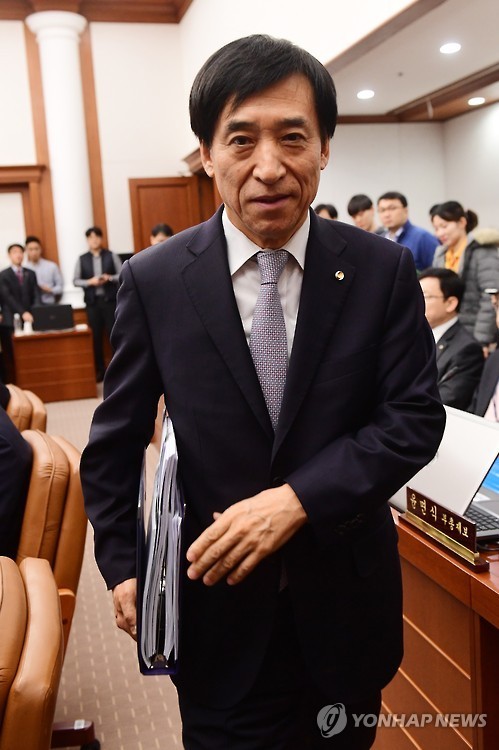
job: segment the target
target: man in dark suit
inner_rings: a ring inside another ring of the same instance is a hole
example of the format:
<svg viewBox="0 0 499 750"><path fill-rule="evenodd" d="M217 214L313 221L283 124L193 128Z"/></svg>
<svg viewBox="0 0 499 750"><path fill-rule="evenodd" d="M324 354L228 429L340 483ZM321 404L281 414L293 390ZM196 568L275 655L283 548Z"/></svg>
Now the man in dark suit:
<svg viewBox="0 0 499 750"><path fill-rule="evenodd" d="M103 247L103 233L101 227L93 226L86 230L85 234L89 250L78 258L75 268L73 281L74 285L83 289L87 315L88 323L92 331L94 356L97 382L102 382L105 371L105 363L103 337L105 333L110 336L114 320L119 275L121 268L121 261L117 254Z"/></svg>
<svg viewBox="0 0 499 750"><path fill-rule="evenodd" d="M499 350L495 350L487 357L479 384L474 394L472 402L469 410L473 413L495 422L499 422ZM496 321L499 333L499 290L495 289L487 290L491 295L491 302L496 312Z"/></svg>
<svg viewBox="0 0 499 750"><path fill-rule="evenodd" d="M152 434L159 396L163 394L175 431L187 509L184 525L179 671L174 680L178 690L185 748L263 748L270 750L317 747L359 749L372 746L382 687L394 676L402 655L402 609L397 537L387 499L434 455L446 421L436 386L435 350L409 250L342 223L322 220L311 209L336 123L336 97L332 79L317 59L286 41L257 35L232 42L208 59L193 83L190 100L191 126L199 138L203 168L215 179L225 205L208 221L138 254L123 266L112 340L116 351L104 380L104 401L95 414L89 443L81 459L86 508L95 530L96 558L114 598L117 626L136 635L135 525L138 487L143 451ZM370 722L355 721L352 714L370 714Z"/></svg>
<svg viewBox="0 0 499 750"><path fill-rule="evenodd" d="M32 450L30 445L23 437L6 412L10 394L5 385L0 382L0 542L0 554L16 559L17 552L30 477L32 461Z"/></svg>
<svg viewBox="0 0 499 750"><path fill-rule="evenodd" d="M34 304L40 304L41 299L36 277L33 271L22 266L24 255L24 247L19 244L12 244L7 249L10 265L0 273L0 298L1 312L0 337L2 346L4 370L3 377L8 383L14 381L15 377L13 360L12 335L14 328L14 316L18 313L22 325L34 322L31 310Z"/></svg>
<svg viewBox="0 0 499 750"><path fill-rule="evenodd" d="M425 300L426 316L435 337L439 392L443 403L465 411L469 406L483 369L484 361L482 346L459 322L458 313L464 293L464 283L458 275L450 269L440 268L430 268L420 274L419 278Z"/></svg>

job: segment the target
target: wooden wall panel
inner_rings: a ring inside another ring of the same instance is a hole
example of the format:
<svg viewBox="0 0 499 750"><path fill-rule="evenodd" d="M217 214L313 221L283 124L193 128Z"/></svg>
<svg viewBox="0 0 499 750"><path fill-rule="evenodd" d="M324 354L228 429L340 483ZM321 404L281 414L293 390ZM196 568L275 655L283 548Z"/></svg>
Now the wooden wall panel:
<svg viewBox="0 0 499 750"><path fill-rule="evenodd" d="M197 175L186 177L129 179L129 183L134 239L134 252L138 252L150 244L150 230L156 224L165 222L170 225L175 233L201 222L201 216Z"/></svg>
<svg viewBox="0 0 499 750"><path fill-rule="evenodd" d="M32 234L39 237L44 249L44 256L59 264L59 257L56 232L50 169L50 164L43 95L42 79L38 45L34 34L25 26L25 37L34 133L37 163L40 167L40 181L37 187L40 212L36 211L31 221L26 220L27 234Z"/></svg>

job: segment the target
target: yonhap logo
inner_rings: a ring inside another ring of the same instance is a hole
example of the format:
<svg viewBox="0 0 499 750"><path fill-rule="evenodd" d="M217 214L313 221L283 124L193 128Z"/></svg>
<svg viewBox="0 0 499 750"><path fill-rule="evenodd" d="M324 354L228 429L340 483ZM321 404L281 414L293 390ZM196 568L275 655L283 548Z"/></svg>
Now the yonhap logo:
<svg viewBox="0 0 499 750"><path fill-rule="evenodd" d="M327 705L321 708L317 716L317 723L322 737L329 738L341 733L345 729L347 722L347 716L345 706L341 703L335 703L337 704Z"/></svg>

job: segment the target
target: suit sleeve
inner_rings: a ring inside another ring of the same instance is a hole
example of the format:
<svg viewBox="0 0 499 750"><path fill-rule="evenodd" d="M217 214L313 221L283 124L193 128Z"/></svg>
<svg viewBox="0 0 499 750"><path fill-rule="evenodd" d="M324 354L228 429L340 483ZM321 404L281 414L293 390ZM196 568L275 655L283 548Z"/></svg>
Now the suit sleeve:
<svg viewBox="0 0 499 750"><path fill-rule="evenodd" d="M339 526L362 518L383 504L423 466L433 457L441 439L445 423L445 413L437 391L434 338L424 316L424 305L412 257L405 248L401 255L390 301L388 305L379 349L377 369L372 375L376 379L375 402L363 426L334 440L311 459L285 478L292 487L303 505L313 529L321 544L330 544Z"/></svg>
<svg viewBox="0 0 499 750"><path fill-rule="evenodd" d="M81 474L87 514L94 528L96 560L109 588L136 575L136 523L138 491L143 454L152 436L159 398L162 392L162 386L145 317L145 311L134 281L132 269L126 262L122 269L121 284L117 299L116 320L111 337L114 355L106 374L104 389L104 400L95 412L90 433L89 442L82 455Z"/></svg>
<svg viewBox="0 0 499 750"><path fill-rule="evenodd" d="M2 278L0 283L1 287L0 291L3 305L9 308L13 315L17 313L22 316L26 310L20 300L19 300L12 294L10 285L6 277Z"/></svg>

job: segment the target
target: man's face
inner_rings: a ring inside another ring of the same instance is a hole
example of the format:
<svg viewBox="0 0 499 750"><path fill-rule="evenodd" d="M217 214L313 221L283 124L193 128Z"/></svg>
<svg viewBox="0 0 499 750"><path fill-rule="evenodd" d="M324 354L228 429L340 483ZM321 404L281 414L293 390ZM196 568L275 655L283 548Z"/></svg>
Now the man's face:
<svg viewBox="0 0 499 750"><path fill-rule="evenodd" d="M24 257L24 253L22 248L18 246L13 246L8 253L9 257L10 263L15 266L21 266Z"/></svg>
<svg viewBox="0 0 499 750"><path fill-rule="evenodd" d="M87 237L87 243L90 251L94 251L95 252L99 250L102 246L102 237L93 232Z"/></svg>
<svg viewBox="0 0 499 750"><path fill-rule="evenodd" d="M160 243L168 239L170 237L162 232L160 232L155 236L151 235L150 237L150 241L151 245L155 245Z"/></svg>
<svg viewBox="0 0 499 750"><path fill-rule="evenodd" d="M232 111L232 100L226 104L216 126L212 146L201 143L201 157L206 173L215 178L229 218L249 239L262 248L280 249L305 220L309 207L316 195L321 171L327 164L329 156L329 140L322 144L312 88L305 76L293 75L260 93L253 95Z"/></svg>
<svg viewBox="0 0 499 750"><path fill-rule="evenodd" d="M403 206L400 200L396 199L383 199L378 202L378 214L382 225L388 230L393 232L396 231L404 225L408 218L408 208Z"/></svg>
<svg viewBox="0 0 499 750"><path fill-rule="evenodd" d="M26 246L26 250L27 256L29 261L33 263L37 263L40 259L42 252L41 245L37 242L29 242Z"/></svg>
<svg viewBox="0 0 499 750"><path fill-rule="evenodd" d="M449 297L445 300L441 290L439 279L430 277L420 279L420 283L425 300L425 314L429 324L432 329L443 324L456 315L457 297Z"/></svg>
<svg viewBox="0 0 499 750"><path fill-rule="evenodd" d="M366 231L372 231L374 224L374 207L360 211L352 217L354 224L358 227Z"/></svg>

